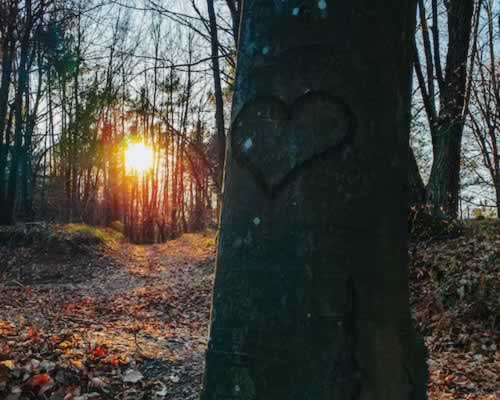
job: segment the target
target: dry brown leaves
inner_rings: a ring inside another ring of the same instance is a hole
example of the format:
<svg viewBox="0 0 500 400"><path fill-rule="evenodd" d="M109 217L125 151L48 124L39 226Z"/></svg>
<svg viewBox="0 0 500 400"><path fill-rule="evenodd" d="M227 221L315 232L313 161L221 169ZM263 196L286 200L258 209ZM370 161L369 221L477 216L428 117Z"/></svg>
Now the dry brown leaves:
<svg viewBox="0 0 500 400"><path fill-rule="evenodd" d="M146 247L123 244L119 249L88 259L87 269L81 273L91 279L69 283L67 279L55 280L42 279L44 283L16 282L12 279L0 287L0 398L7 400L35 399L64 400L139 399L194 399L199 391L203 366L203 354L205 349L214 256L214 234L208 233L204 235L188 235L167 244ZM13 255L32 250L23 248L11 250ZM64 275L64 269L59 263L58 267ZM68 270L74 271L73 265L68 265Z"/></svg>
<svg viewBox="0 0 500 400"><path fill-rule="evenodd" d="M498 347L500 337L498 332L500 309L498 294L498 284L500 276L500 221L485 221L467 222L461 235L452 239L429 240L413 244L410 268L410 278L412 301L415 311L418 330L424 335L429 354L429 365L430 371L429 394L430 399L455 399L484 400L496 399L500 392L498 380L500 373L500 353Z"/></svg>

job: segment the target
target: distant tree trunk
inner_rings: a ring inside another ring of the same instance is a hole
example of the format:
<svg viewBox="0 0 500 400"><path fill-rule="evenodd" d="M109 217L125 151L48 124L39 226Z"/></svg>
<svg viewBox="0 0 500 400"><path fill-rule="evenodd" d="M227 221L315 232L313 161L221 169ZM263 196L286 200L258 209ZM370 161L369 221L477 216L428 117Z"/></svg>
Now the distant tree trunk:
<svg viewBox="0 0 500 400"><path fill-rule="evenodd" d="M500 220L500 173L499 173L496 178L494 183L495 183L496 204L497 214L497 218L499 218ZM500 169L498 170L499 172L500 170Z"/></svg>
<svg viewBox="0 0 500 400"><path fill-rule="evenodd" d="M180 195L178 191L179 183L179 166L180 158L179 154L181 137L178 135L175 145L173 149L173 164L175 160L175 163L172 167L172 180L171 221L171 238L176 238L179 236L178 229L178 199Z"/></svg>
<svg viewBox="0 0 500 400"><path fill-rule="evenodd" d="M214 6L214 0L207 0L207 6L209 18L209 22L211 41L212 68L214 81L214 92L216 111L215 109L216 127L217 149L217 154L218 158L217 162L219 166L217 187L222 188L222 179L225 160L225 152L226 142L224 118L224 104L221 80L220 64L219 59L219 45L217 27L216 16Z"/></svg>
<svg viewBox="0 0 500 400"><path fill-rule="evenodd" d="M10 141L7 137L11 133L7 131L8 117L8 102L12 76L13 58L15 47L14 31L16 18L15 9L12 5L8 10L7 5L1 12L1 22L6 29L2 29L1 46L1 54L2 58L1 65L0 92L0 202L3 202L5 198L5 177L7 161L8 149L10 145ZM4 218L2 210L0 212L0 224ZM3 222L7 222L9 218L5 218Z"/></svg>
<svg viewBox="0 0 500 400"><path fill-rule="evenodd" d="M37 88L35 94L35 100L32 107L26 107L29 112L26 116L26 121L24 137L24 145L23 158L21 168L21 195L22 205L21 211L22 217L26 220L33 220L35 214L33 206L33 196L35 180L33 176L32 156L33 152L33 136L35 129L39 107L41 101L42 95L43 69L41 54L38 54L38 77ZM25 104L29 105L29 93L26 93L26 97Z"/></svg>
<svg viewBox="0 0 500 400"><path fill-rule="evenodd" d="M1 189L0 190L0 201L3 203L6 199L5 200L6 182L6 171L7 159L11 142L11 137L14 113L14 107L11 107L9 111L5 128L5 135L4 146L1 150L0 155L0 170L2 182L0 184ZM0 209L0 225L5 224L9 224L11 221L11 217L9 212L5 206Z"/></svg>
<svg viewBox="0 0 500 400"><path fill-rule="evenodd" d="M408 137L410 117L412 49L415 1L309 1L305 2L245 0L242 19L237 78L224 182L224 197L210 333L202 400L238 399L259 400L418 400L426 398L424 350L417 342L409 311L407 272Z"/></svg>
<svg viewBox="0 0 500 400"><path fill-rule="evenodd" d="M241 0L226 0L226 3L230 12L232 23L232 29L233 37L236 49L238 46L238 40L240 20L241 2Z"/></svg>
<svg viewBox="0 0 500 400"><path fill-rule="evenodd" d="M23 30L21 41L18 70L18 79L14 103L14 116L15 120L14 127L14 142L9 174L7 194L5 204L5 210L6 222L13 223L16 204L16 200L18 189L19 171L21 163L23 160L23 133L25 128L26 120L24 110L24 103L23 99L28 88L29 80L29 69L28 71L31 30L33 22L32 8L32 4L31 0L27 0L25 5L26 11L26 19Z"/></svg>
<svg viewBox="0 0 500 400"><path fill-rule="evenodd" d="M408 183L409 187L409 193L410 207L420 208L425 205L426 189L420 173L418 165L413 151L411 147L409 147Z"/></svg>
<svg viewBox="0 0 500 400"><path fill-rule="evenodd" d="M460 172L462 137L468 100L466 94L467 71L474 5L474 0L451 0L447 3L448 25L448 50L444 77L441 71L441 63L439 49L439 39L437 2L433 0L433 27L434 59L432 53L428 31L425 20L423 1L419 0L421 20L423 27L423 33L427 75L427 88L420 63L417 56L416 68L417 76L429 121L432 137L434 158L427 190L428 203L432 206L433 215L456 218L458 214L460 183ZM439 113L437 113L434 96L434 75L436 75L440 90L439 103Z"/></svg>

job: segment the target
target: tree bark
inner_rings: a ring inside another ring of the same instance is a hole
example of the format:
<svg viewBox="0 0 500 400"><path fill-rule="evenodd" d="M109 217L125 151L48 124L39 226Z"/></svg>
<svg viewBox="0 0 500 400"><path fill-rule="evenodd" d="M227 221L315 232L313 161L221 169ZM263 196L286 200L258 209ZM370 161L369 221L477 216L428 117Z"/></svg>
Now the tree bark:
<svg viewBox="0 0 500 400"><path fill-rule="evenodd" d="M16 41L14 37L14 32L16 17L15 7L11 4L9 8L6 4L1 16L1 21L5 27L2 31L2 40L1 53L2 57L0 87L0 202L5 201L5 192L6 184L5 180L8 151L10 144L10 134L8 126L9 117L8 113L9 109L8 104L13 67L13 59ZM9 222L10 218L5 209L0 212L0 224Z"/></svg>
<svg viewBox="0 0 500 400"><path fill-rule="evenodd" d="M423 207L425 203L426 192L425 185L421 176L417 162L413 151L410 145L408 149L409 153L408 178L410 207L414 207L419 208Z"/></svg>
<svg viewBox="0 0 500 400"><path fill-rule="evenodd" d="M240 17L241 1L239 0L226 0L226 3L230 12L231 16L232 24L232 29L233 37L236 49L238 46L238 41L239 29Z"/></svg>
<svg viewBox="0 0 500 400"><path fill-rule="evenodd" d="M448 6L448 24L449 46L443 87L440 94L440 111L437 120L433 122L436 126L435 137L433 141L434 159L427 191L428 198L434 215L456 218L458 213L460 182L460 171L462 136L465 121L467 69L474 5L474 0L450 0Z"/></svg>
<svg viewBox="0 0 500 400"><path fill-rule="evenodd" d="M219 58L219 46L216 17L214 6L214 0L207 0L207 5L209 20L211 43L212 67L214 82L214 92L216 111L215 109L216 127L216 132L218 164L219 168L218 179L217 185L220 191L222 188L222 179L225 160L226 137L225 133L224 114L224 104L221 80L221 76Z"/></svg>
<svg viewBox="0 0 500 400"><path fill-rule="evenodd" d="M5 194L7 185L6 178L6 170L7 160L11 143L12 130L14 115L14 107L11 107L8 114L5 130L5 143L1 153L0 154L0 171L2 171L1 177L2 181L0 185L1 187L0 193L2 196L0 199L3 203L5 200ZM11 223L11 216L9 210L5 207L0 208L0 225L7 225Z"/></svg>
<svg viewBox="0 0 500 400"><path fill-rule="evenodd" d="M495 185L496 203L497 214L497 218L499 218L500 220L500 173L498 174L497 175L494 183Z"/></svg>
<svg viewBox="0 0 500 400"><path fill-rule="evenodd" d="M202 400L242 399L269 400L397 400L426 398L424 350L413 331L409 308L407 273L408 140L410 116L412 49L416 1L389 0L383 3L370 0L346 1L278 1L245 0L240 35L238 70L224 180L224 195L210 333Z"/></svg>

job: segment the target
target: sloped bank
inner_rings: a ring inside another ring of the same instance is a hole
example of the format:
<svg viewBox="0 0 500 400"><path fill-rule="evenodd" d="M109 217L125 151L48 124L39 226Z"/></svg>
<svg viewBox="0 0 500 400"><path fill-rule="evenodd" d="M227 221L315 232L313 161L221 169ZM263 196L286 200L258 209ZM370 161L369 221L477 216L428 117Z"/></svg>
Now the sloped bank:
<svg viewBox="0 0 500 400"><path fill-rule="evenodd" d="M106 228L99 228L81 224L54 225L42 223L34 223L0 228L0 275L3 275L6 281L15 280L23 284L76 282L88 278L96 273L96 269L104 263L109 267L110 261L106 255L109 250L116 249L123 238L119 232Z"/></svg>
<svg viewBox="0 0 500 400"><path fill-rule="evenodd" d="M438 235L430 235L420 236L420 240L412 242L410 246L410 278L411 300L414 309L418 329L424 337L429 351L430 381L429 387L430 399L494 399L496 394L500 393L500 387L498 383L499 353L497 346L499 342L500 310L499 298L500 264L500 220L483 220L481 221L468 221L458 226L450 227L448 236L441 230Z"/></svg>

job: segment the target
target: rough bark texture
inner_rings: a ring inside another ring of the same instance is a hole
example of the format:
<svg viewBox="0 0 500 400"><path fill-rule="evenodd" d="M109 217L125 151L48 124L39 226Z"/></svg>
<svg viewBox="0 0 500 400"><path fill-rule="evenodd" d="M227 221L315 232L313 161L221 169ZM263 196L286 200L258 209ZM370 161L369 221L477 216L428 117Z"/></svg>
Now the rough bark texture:
<svg viewBox="0 0 500 400"><path fill-rule="evenodd" d="M210 337L202 400L242 399L249 400L385 400L424 399L426 395L424 350L413 331L408 302L407 269L408 140L411 82L411 63L415 2L395 0L283 1L246 0L243 7L238 71L224 186L224 196Z"/></svg>

